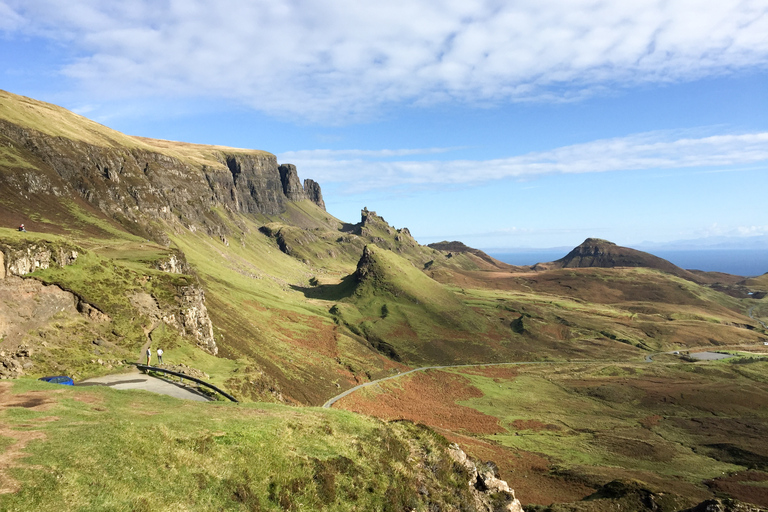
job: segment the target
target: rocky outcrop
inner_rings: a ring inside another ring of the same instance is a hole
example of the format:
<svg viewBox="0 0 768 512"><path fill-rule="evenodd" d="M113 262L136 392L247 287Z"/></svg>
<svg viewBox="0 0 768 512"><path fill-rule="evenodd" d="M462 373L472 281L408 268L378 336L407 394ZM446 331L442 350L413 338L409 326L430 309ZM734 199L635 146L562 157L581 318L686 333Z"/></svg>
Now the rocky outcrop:
<svg viewBox="0 0 768 512"><path fill-rule="evenodd" d="M32 242L12 245L0 243L0 280L10 275L21 276L53 266L63 267L74 263L78 256L78 249L73 246L49 244L44 242Z"/></svg>
<svg viewBox="0 0 768 512"><path fill-rule="evenodd" d="M184 334L192 335L196 339L199 346L213 355L218 354L218 348L214 340L213 327L206 308L204 293L202 288L195 286L181 287L182 296L181 297L180 324Z"/></svg>
<svg viewBox="0 0 768 512"><path fill-rule="evenodd" d="M299 201L307 198L307 197L299 179L296 168L293 164L284 164L279 166L279 171L283 189L283 192L288 199L292 201Z"/></svg>
<svg viewBox="0 0 768 512"><path fill-rule="evenodd" d="M179 252L180 253L172 253L166 258L159 260L155 263L155 268L161 271L169 273L184 274L190 273L190 268L183 254Z"/></svg>
<svg viewBox="0 0 768 512"><path fill-rule="evenodd" d="M9 352L4 351L0 351L0 379L12 379L20 377L24 375L25 371L33 366L33 364L30 359L32 355L32 349L22 345Z"/></svg>
<svg viewBox="0 0 768 512"><path fill-rule="evenodd" d="M214 340L213 327L205 305L205 299L203 289L196 285L178 287L178 293L175 307L166 305L161 307L153 296L145 292L137 292L129 297L131 304L135 310L152 321L155 326L161 322L179 331L180 335L187 335L193 337L199 347L214 355L218 354L218 348Z"/></svg>
<svg viewBox="0 0 768 512"><path fill-rule="evenodd" d="M320 185L316 182L310 179L304 179L304 189L306 197L314 203L324 210L326 209L321 190Z"/></svg>
<svg viewBox="0 0 768 512"><path fill-rule="evenodd" d="M0 188L12 191L20 205L30 200L30 193L66 197L78 196L135 234L167 243L168 239L159 226L152 224L158 219L181 222L187 228L204 230L210 234L220 235L228 229L213 212L213 208L221 207L226 211L254 214L276 215L285 212L287 201L298 201L311 197L313 202L324 207L319 186L312 181L311 192L305 195L294 166L285 164L285 185L275 156L266 152L202 147L195 150L205 152L204 164L192 159L183 160L152 149L151 143L141 144L138 138L136 145L107 147L62 137L55 137L0 119L0 142L12 149L25 164L12 172L0 174Z"/></svg>
<svg viewBox="0 0 768 512"><path fill-rule="evenodd" d="M510 488L506 482L500 479L491 466L487 464L478 467L457 444L451 444L448 449L449 456L469 473L470 477L468 484L472 490L475 501L475 510L486 512L523 512L522 503L516 499L514 490Z"/></svg>

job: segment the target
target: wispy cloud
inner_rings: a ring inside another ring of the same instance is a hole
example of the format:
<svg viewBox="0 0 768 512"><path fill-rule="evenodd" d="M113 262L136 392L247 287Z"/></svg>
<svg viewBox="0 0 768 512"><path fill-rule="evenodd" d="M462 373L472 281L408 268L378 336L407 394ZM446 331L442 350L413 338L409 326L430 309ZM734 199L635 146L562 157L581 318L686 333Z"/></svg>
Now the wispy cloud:
<svg viewBox="0 0 768 512"><path fill-rule="evenodd" d="M322 149L290 151L281 154L282 158L291 160L303 160L332 159L337 160L341 159L356 158L382 159L406 156L427 155L439 154L464 149L464 147L456 147L452 148L433 148L399 149L361 150L357 149L335 150Z"/></svg>
<svg viewBox="0 0 768 512"><path fill-rule="evenodd" d="M342 183L348 192L359 192L373 189L441 184L447 185L476 184L508 178L529 179L544 175L594 173L617 171L673 169L720 166L736 166L768 161L768 132L732 135L717 135L695 138L669 138L669 132L652 132L626 137L599 140L506 158L487 160L435 160L425 161L381 159L399 154L422 153L426 150L399 150L367 151L357 154L353 151L299 151L278 155L281 161L289 161L299 167L304 175L310 175L324 183ZM360 158L348 158L351 154Z"/></svg>
<svg viewBox="0 0 768 512"><path fill-rule="evenodd" d="M417 105L451 102L568 101L610 88L648 82L682 81L768 65L768 5L762 0L677 0L634 2L583 0L541 0L525 2L501 2L494 0L391 0L387 2L362 2L351 0L240 1L222 0L99 2L92 0L0 0L0 29L7 34L34 35L56 39L73 46L82 57L66 65L62 72L79 80L95 94L119 97L188 95L233 99L265 112L327 123L346 122L369 117L388 105L407 103Z"/></svg>

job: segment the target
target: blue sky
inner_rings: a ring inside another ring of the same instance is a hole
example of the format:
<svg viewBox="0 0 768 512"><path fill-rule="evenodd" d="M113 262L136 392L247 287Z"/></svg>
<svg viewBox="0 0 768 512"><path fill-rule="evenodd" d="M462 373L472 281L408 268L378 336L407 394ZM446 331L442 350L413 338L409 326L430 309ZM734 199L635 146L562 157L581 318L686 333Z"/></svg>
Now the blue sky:
<svg viewBox="0 0 768 512"><path fill-rule="evenodd" d="M305 1L189 0L109 2L94 0L0 0L0 89L59 104L113 128L133 135L266 150L276 154L281 163L296 163L300 176L320 182L330 214L354 223L364 205L398 227L408 227L420 243L457 239L481 249L574 246L591 236L626 245L720 236L768 236L768 4L763 0L645 0L529 0L514 2L475 0L359 2L348 0Z"/></svg>

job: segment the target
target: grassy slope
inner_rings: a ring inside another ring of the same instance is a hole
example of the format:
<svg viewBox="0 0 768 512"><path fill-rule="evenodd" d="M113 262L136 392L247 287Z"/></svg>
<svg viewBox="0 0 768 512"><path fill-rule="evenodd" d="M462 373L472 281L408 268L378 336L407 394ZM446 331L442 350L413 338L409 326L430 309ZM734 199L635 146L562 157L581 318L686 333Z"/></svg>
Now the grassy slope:
<svg viewBox="0 0 768 512"><path fill-rule="evenodd" d="M58 106L42 102L0 90L0 119L50 135L103 147L117 147L133 149L141 149L161 153L197 165L208 165L215 168L223 165L215 158L220 151L231 153L267 153L263 151L184 143L130 136L114 130ZM25 165L22 159L18 158L20 165Z"/></svg>
<svg viewBox="0 0 768 512"><path fill-rule="evenodd" d="M731 489L732 496L768 507L768 422L768 382L764 376L768 361L739 364L728 362L665 365L661 364L564 364L474 368L451 370L473 391L468 398L456 399L457 394L442 388L418 388L420 407L400 416L382 411L381 405L414 400L408 381L419 377L407 376L401 381L390 381L376 388L368 388L353 400L345 399L338 404L391 419L400 417L430 425L457 439L468 452L483 458L491 453L505 478L525 502L546 504L563 499L564 489L573 488L569 501L591 494L599 486L617 478L636 480L657 491L680 495L692 503L704 499L709 492L703 482L736 474L745 482ZM468 422L460 429L429 413L452 407L456 416L464 406L478 412L471 418L496 418L497 429L487 430L488 420Z"/></svg>
<svg viewBox="0 0 768 512"><path fill-rule="evenodd" d="M444 452L446 442L429 430L410 424L387 424L362 416L343 412L268 405L204 404L141 392L116 391L106 388L70 388L26 380L0 384L0 444L24 457L10 461L10 469L0 465L2 487L21 488L13 494L0 494L0 509L9 511L68 510L345 510L398 510L413 507L423 510L431 502L443 509L470 503L465 474L458 470ZM429 490L429 497L418 493L419 486Z"/></svg>

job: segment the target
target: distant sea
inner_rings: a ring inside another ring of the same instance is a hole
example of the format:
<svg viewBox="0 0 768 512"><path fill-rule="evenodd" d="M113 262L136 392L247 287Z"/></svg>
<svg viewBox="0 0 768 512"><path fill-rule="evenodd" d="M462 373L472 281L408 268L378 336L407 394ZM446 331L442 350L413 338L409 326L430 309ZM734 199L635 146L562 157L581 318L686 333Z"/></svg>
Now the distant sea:
<svg viewBox="0 0 768 512"><path fill-rule="evenodd" d="M760 249L748 249L730 250L726 249L710 250L666 250L661 249L644 251L667 260L684 269L722 272L742 276L757 276L768 272L768 250ZM533 265L540 262L549 262L561 258L567 254L569 250L546 250L542 249L523 252L488 252L489 255L503 262L514 265Z"/></svg>

